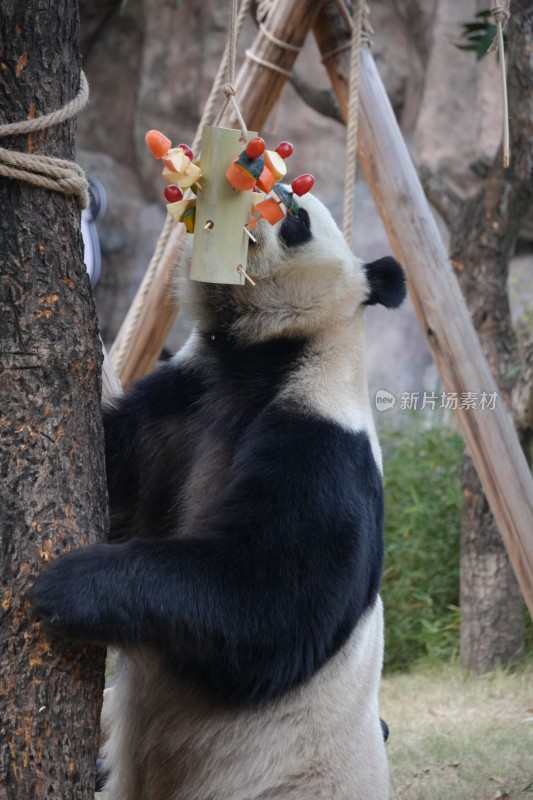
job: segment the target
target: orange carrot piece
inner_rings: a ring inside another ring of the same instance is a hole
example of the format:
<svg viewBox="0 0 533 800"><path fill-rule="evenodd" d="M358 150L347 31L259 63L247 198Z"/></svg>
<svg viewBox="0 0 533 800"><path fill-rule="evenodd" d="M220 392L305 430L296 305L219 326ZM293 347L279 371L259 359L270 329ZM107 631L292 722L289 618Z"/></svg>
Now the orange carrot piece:
<svg viewBox="0 0 533 800"><path fill-rule="evenodd" d="M226 170L226 177L231 185L236 189L242 191L246 191L252 189L255 185L257 179L236 162L232 162Z"/></svg>
<svg viewBox="0 0 533 800"><path fill-rule="evenodd" d="M272 189L276 181L274 176L268 167L265 166L260 176L257 181L257 188L264 192L268 194Z"/></svg>
<svg viewBox="0 0 533 800"><path fill-rule="evenodd" d="M270 224L274 224L281 220L285 215L283 210L273 197L270 197L263 201L262 201L255 206L255 210L261 214Z"/></svg>
<svg viewBox="0 0 533 800"><path fill-rule="evenodd" d="M171 146L171 140L162 133L156 130L149 130L145 136L145 141L153 156L157 159L162 158L168 151Z"/></svg>

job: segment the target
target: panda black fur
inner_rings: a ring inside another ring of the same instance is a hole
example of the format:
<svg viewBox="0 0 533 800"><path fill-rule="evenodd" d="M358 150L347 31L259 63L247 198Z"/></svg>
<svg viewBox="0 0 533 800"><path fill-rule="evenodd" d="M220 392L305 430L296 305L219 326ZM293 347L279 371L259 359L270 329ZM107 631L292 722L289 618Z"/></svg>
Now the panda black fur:
<svg viewBox="0 0 533 800"><path fill-rule="evenodd" d="M376 699L382 660L382 608L378 592L383 559L381 458L369 404L364 361L364 306L372 303L397 307L405 296L404 273L391 257L367 266L353 257L328 211L315 197L303 197L298 220L287 216L279 226L259 225L257 244L250 247L248 270L258 286L224 286L189 282L185 263L177 278L181 301L197 318L195 333L176 357L142 381L105 413L106 449L111 516L111 544L88 547L62 557L40 577L33 592L34 612L54 631L72 638L115 644L121 651L116 683L104 710L106 768L110 774L108 788L112 800L384 800L388 797L387 765Z"/></svg>

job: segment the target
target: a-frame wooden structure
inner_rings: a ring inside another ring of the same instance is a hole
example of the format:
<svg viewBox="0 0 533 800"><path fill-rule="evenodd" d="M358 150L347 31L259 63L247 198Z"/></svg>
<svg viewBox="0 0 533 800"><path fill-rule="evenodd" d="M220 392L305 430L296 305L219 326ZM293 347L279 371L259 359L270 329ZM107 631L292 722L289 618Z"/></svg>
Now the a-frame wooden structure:
<svg viewBox="0 0 533 800"><path fill-rule="evenodd" d="M487 363L441 238L369 49L361 49L358 157L395 253L407 272L411 300L447 392L498 392L496 383ZM272 0L267 21L269 36L259 29L251 50L257 59L247 59L236 80L240 108L249 127L261 131L297 57L296 50L276 44L277 39L298 49L313 31L343 113L346 118L348 91L350 23L342 0ZM500 400L493 411L457 409L458 420L527 604L533 617L533 479L505 407ZM154 281L145 295L141 314L127 348L119 379L125 385L145 374L153 366L177 311L167 299L167 284L180 244L181 226L176 226L168 240ZM108 362L103 379L111 391L119 386ZM221 123L231 127L234 123L229 112ZM128 317L117 339L126 335ZM280 72L268 65L280 67Z"/></svg>

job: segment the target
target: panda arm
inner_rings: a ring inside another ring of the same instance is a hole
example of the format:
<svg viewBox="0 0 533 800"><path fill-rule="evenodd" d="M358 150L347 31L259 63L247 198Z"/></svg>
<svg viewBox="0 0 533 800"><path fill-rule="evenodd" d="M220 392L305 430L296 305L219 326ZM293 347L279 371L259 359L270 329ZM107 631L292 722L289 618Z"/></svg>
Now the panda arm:
<svg viewBox="0 0 533 800"><path fill-rule="evenodd" d="M295 413L268 411L251 425L237 452L225 495L217 512L203 521L196 537L185 540L134 540L118 545L96 545L64 556L39 578L33 597L35 611L54 630L66 636L125 645L149 644L166 653L178 673L225 696L248 700L270 698L306 679L342 644L365 609L374 601L378 588L382 557L382 485L366 433L347 433L333 423Z"/></svg>
<svg viewBox="0 0 533 800"><path fill-rule="evenodd" d="M113 406L104 409L105 454L110 513L110 540L123 540L139 534L139 527L142 523L142 509L153 518L157 515L156 508L163 508L165 494L176 497L175 484L180 475L180 462L186 459L186 448L182 440L185 420L205 389L204 380L199 372L190 366L168 363L136 384L128 393L117 399ZM157 459L152 452L157 446Z"/></svg>

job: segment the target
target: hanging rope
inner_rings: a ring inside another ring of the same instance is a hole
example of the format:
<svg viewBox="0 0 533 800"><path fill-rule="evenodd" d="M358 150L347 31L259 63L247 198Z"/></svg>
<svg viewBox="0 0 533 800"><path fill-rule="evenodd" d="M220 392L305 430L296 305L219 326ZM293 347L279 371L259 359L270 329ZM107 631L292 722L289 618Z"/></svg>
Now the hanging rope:
<svg viewBox="0 0 533 800"><path fill-rule="evenodd" d="M120 377L134 336L148 296L159 272L161 264L167 261L163 257L172 234L178 230L174 219L168 214L157 241L155 249L143 279L117 338L110 351L110 356L114 369ZM233 13L236 6L236 0L232 0L232 4L229 35L221 61L192 144L193 153L198 153L200 148L203 128L213 122L215 105L219 102L221 90L226 97L222 111L217 116L215 124L219 121L227 106L233 97L236 106L235 95L227 95L224 88L226 83L233 89L232 83L234 78L237 41L243 25L252 4L252 0L242 0L236 22L233 19ZM247 130L243 119L241 125L243 133Z"/></svg>
<svg viewBox="0 0 533 800"><path fill-rule="evenodd" d="M228 81L222 87L226 98L225 102L215 122L215 127L219 124L230 102L231 102L239 123L242 132L243 140L247 136L247 128L239 108L234 87L236 57L237 35L237 12L238 0L231 0L231 4L230 23L228 37L228 44L227 71Z"/></svg>
<svg viewBox="0 0 533 800"><path fill-rule="evenodd" d="M494 20L497 30L496 35L488 51L490 53L499 50L499 56L501 72L502 94L503 136L503 164L504 168L509 167L510 159L509 126L507 87L505 55L504 47L503 32L510 18L509 5L509 0L503 0L504 5L500 6L499 0L495 0L495 5L491 10L491 14Z"/></svg>
<svg viewBox="0 0 533 800"><path fill-rule="evenodd" d="M345 173L343 231L347 244L351 247L352 235L353 199L356 178L358 121L359 107L359 79L361 39L363 25L364 5L363 0L352 0L353 8L349 89L348 115L346 139L346 169Z"/></svg>
<svg viewBox="0 0 533 800"><path fill-rule="evenodd" d="M75 196L81 209L89 206L88 183L84 171L73 161L31 153L23 153L0 147L0 176L23 181L42 188ZM89 89L85 74L81 71L78 95L60 109L45 115L28 120L0 125L0 138L10 136L32 134L60 124L76 115L87 103L89 96Z"/></svg>
<svg viewBox="0 0 533 800"><path fill-rule="evenodd" d="M228 64L230 45L229 37L220 64L199 124L192 147L193 152L197 152L200 148L202 132L203 127L213 120L214 116L214 109L219 99L220 92L224 84L224 79ZM253 0L242 0L237 20L236 29L236 42L238 40L242 27L251 7ZM219 113L218 117L222 117Z"/></svg>

